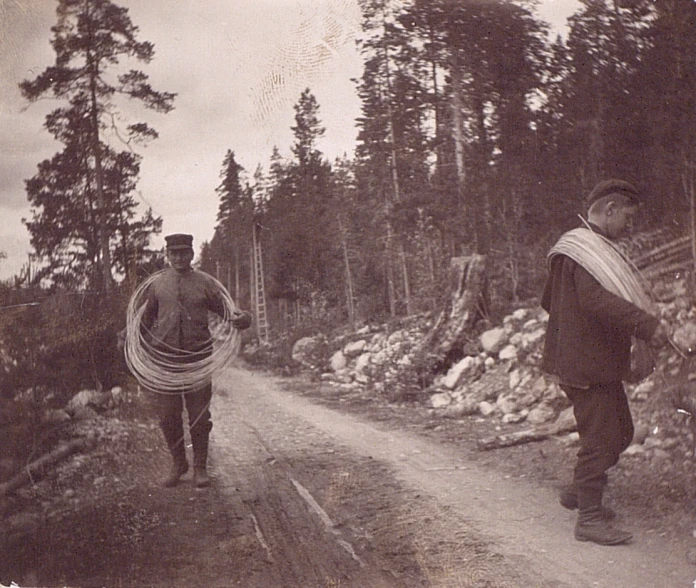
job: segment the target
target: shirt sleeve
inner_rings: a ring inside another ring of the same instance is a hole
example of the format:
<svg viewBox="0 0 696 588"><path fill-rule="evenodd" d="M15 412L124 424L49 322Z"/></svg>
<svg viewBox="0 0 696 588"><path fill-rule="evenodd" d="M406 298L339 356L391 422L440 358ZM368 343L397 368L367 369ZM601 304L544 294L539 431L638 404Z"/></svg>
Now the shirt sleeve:
<svg viewBox="0 0 696 588"><path fill-rule="evenodd" d="M205 300L206 308L210 311L221 317L224 317L226 311L225 304L222 294L217 286L210 280L206 280Z"/></svg>
<svg viewBox="0 0 696 588"><path fill-rule="evenodd" d="M658 319L630 302L604 288L588 271L578 264L575 264L574 279L580 305L584 311L597 321L630 336L634 336L640 339L649 340L652 336L659 323Z"/></svg>
<svg viewBox="0 0 696 588"><path fill-rule="evenodd" d="M155 290L151 284L147 292L145 307L141 320L140 326L141 328L141 332L151 330L157 318L159 310L159 302L155 293Z"/></svg>

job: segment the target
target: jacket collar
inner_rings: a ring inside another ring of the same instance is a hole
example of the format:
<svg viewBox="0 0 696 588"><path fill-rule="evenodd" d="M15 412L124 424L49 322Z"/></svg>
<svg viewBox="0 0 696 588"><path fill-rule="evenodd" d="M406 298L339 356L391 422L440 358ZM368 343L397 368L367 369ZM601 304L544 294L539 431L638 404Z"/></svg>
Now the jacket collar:
<svg viewBox="0 0 696 588"><path fill-rule="evenodd" d="M595 224L588 221L586 226L592 230L594 232L606 238L608 238L606 234Z"/></svg>

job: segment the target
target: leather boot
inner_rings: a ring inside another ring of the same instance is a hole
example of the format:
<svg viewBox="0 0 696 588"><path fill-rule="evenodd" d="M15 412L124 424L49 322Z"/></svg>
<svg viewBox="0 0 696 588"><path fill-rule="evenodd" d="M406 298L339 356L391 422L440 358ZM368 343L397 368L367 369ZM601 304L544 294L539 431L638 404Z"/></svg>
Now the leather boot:
<svg viewBox="0 0 696 588"><path fill-rule="evenodd" d="M562 488L559 497L560 504L565 508L570 510L574 510L578 508L578 493L577 488L573 483ZM602 504L601 509L603 519L608 521L616 518L616 514L614 510Z"/></svg>
<svg viewBox="0 0 696 588"><path fill-rule="evenodd" d="M183 435L183 433L178 431L176 427L162 424L162 430L173 460L172 465L168 474L162 481L163 486L168 487L173 487L177 485L181 477L188 471L189 467L186 457Z"/></svg>
<svg viewBox="0 0 696 588"><path fill-rule="evenodd" d="M189 469L188 463L185 457L183 457L183 461L180 459L174 459L169 473L162 482L164 487L173 487L177 485L180 479Z"/></svg>
<svg viewBox="0 0 696 588"><path fill-rule="evenodd" d="M628 542L632 537L631 533L614 527L603 518L602 511L602 488L592 488L578 487L579 514L574 533L575 538L579 541L590 541L600 545L618 545Z"/></svg>
<svg viewBox="0 0 696 588"><path fill-rule="evenodd" d="M574 533L575 537L578 541L590 541L600 545L605 545L609 546L622 544L630 541L632 537L632 533L614 527L605 520L602 516L601 507L595 507L590 509L580 510Z"/></svg>
<svg viewBox="0 0 696 588"><path fill-rule="evenodd" d="M211 482L207 472L207 459L209 440L209 430L201 429L203 430L191 430L191 436L193 451L193 458L194 472L193 477L194 485L199 488L210 486Z"/></svg>
<svg viewBox="0 0 696 588"><path fill-rule="evenodd" d="M195 486L201 488L210 486L211 482L207 472L206 468L201 466L194 466L194 473L193 477Z"/></svg>

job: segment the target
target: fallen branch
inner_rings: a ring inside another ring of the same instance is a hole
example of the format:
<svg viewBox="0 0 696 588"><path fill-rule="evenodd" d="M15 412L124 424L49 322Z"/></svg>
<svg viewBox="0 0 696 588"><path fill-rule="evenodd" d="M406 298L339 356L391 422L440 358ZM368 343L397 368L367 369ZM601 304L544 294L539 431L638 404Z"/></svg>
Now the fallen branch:
<svg viewBox="0 0 696 588"><path fill-rule="evenodd" d="M479 450L488 450L518 445L530 442L541 441L555 435L571 432L576 430L576 426L574 422L566 422L562 423L555 423L551 426L528 429L506 434L497 435L492 437L482 438L477 441L477 446Z"/></svg>
<svg viewBox="0 0 696 588"><path fill-rule="evenodd" d="M4 496L8 494L30 482L32 483L46 474L55 464L69 456L92 445L94 442L86 439L77 439L66 443L49 453L44 455L24 468L23 470L8 481L0 485L0 496Z"/></svg>

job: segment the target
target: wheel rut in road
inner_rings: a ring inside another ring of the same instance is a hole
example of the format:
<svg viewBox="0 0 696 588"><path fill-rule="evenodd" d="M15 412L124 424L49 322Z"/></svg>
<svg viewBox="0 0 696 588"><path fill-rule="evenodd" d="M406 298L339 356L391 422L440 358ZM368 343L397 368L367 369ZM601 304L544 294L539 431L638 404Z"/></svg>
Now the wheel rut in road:
<svg viewBox="0 0 696 588"><path fill-rule="evenodd" d="M260 430L257 421L252 422L233 398L225 397L223 392L215 403L215 432L213 437L212 468L219 485L243 505L243 512L253 522L254 533L266 560L258 563L252 580L255 586L293 587L298 586L358 586L385 588L401 585L375 565L367 565L352 546L352 537L344 530L339 529L309 490L297 478L307 477L303 470L311 469L313 462L307 460L308 456L297 451L301 443L293 450L281 437L279 446L271 434ZM297 437L298 432L296 427L289 431ZM231 404L224 408L219 406L229 400Z"/></svg>

